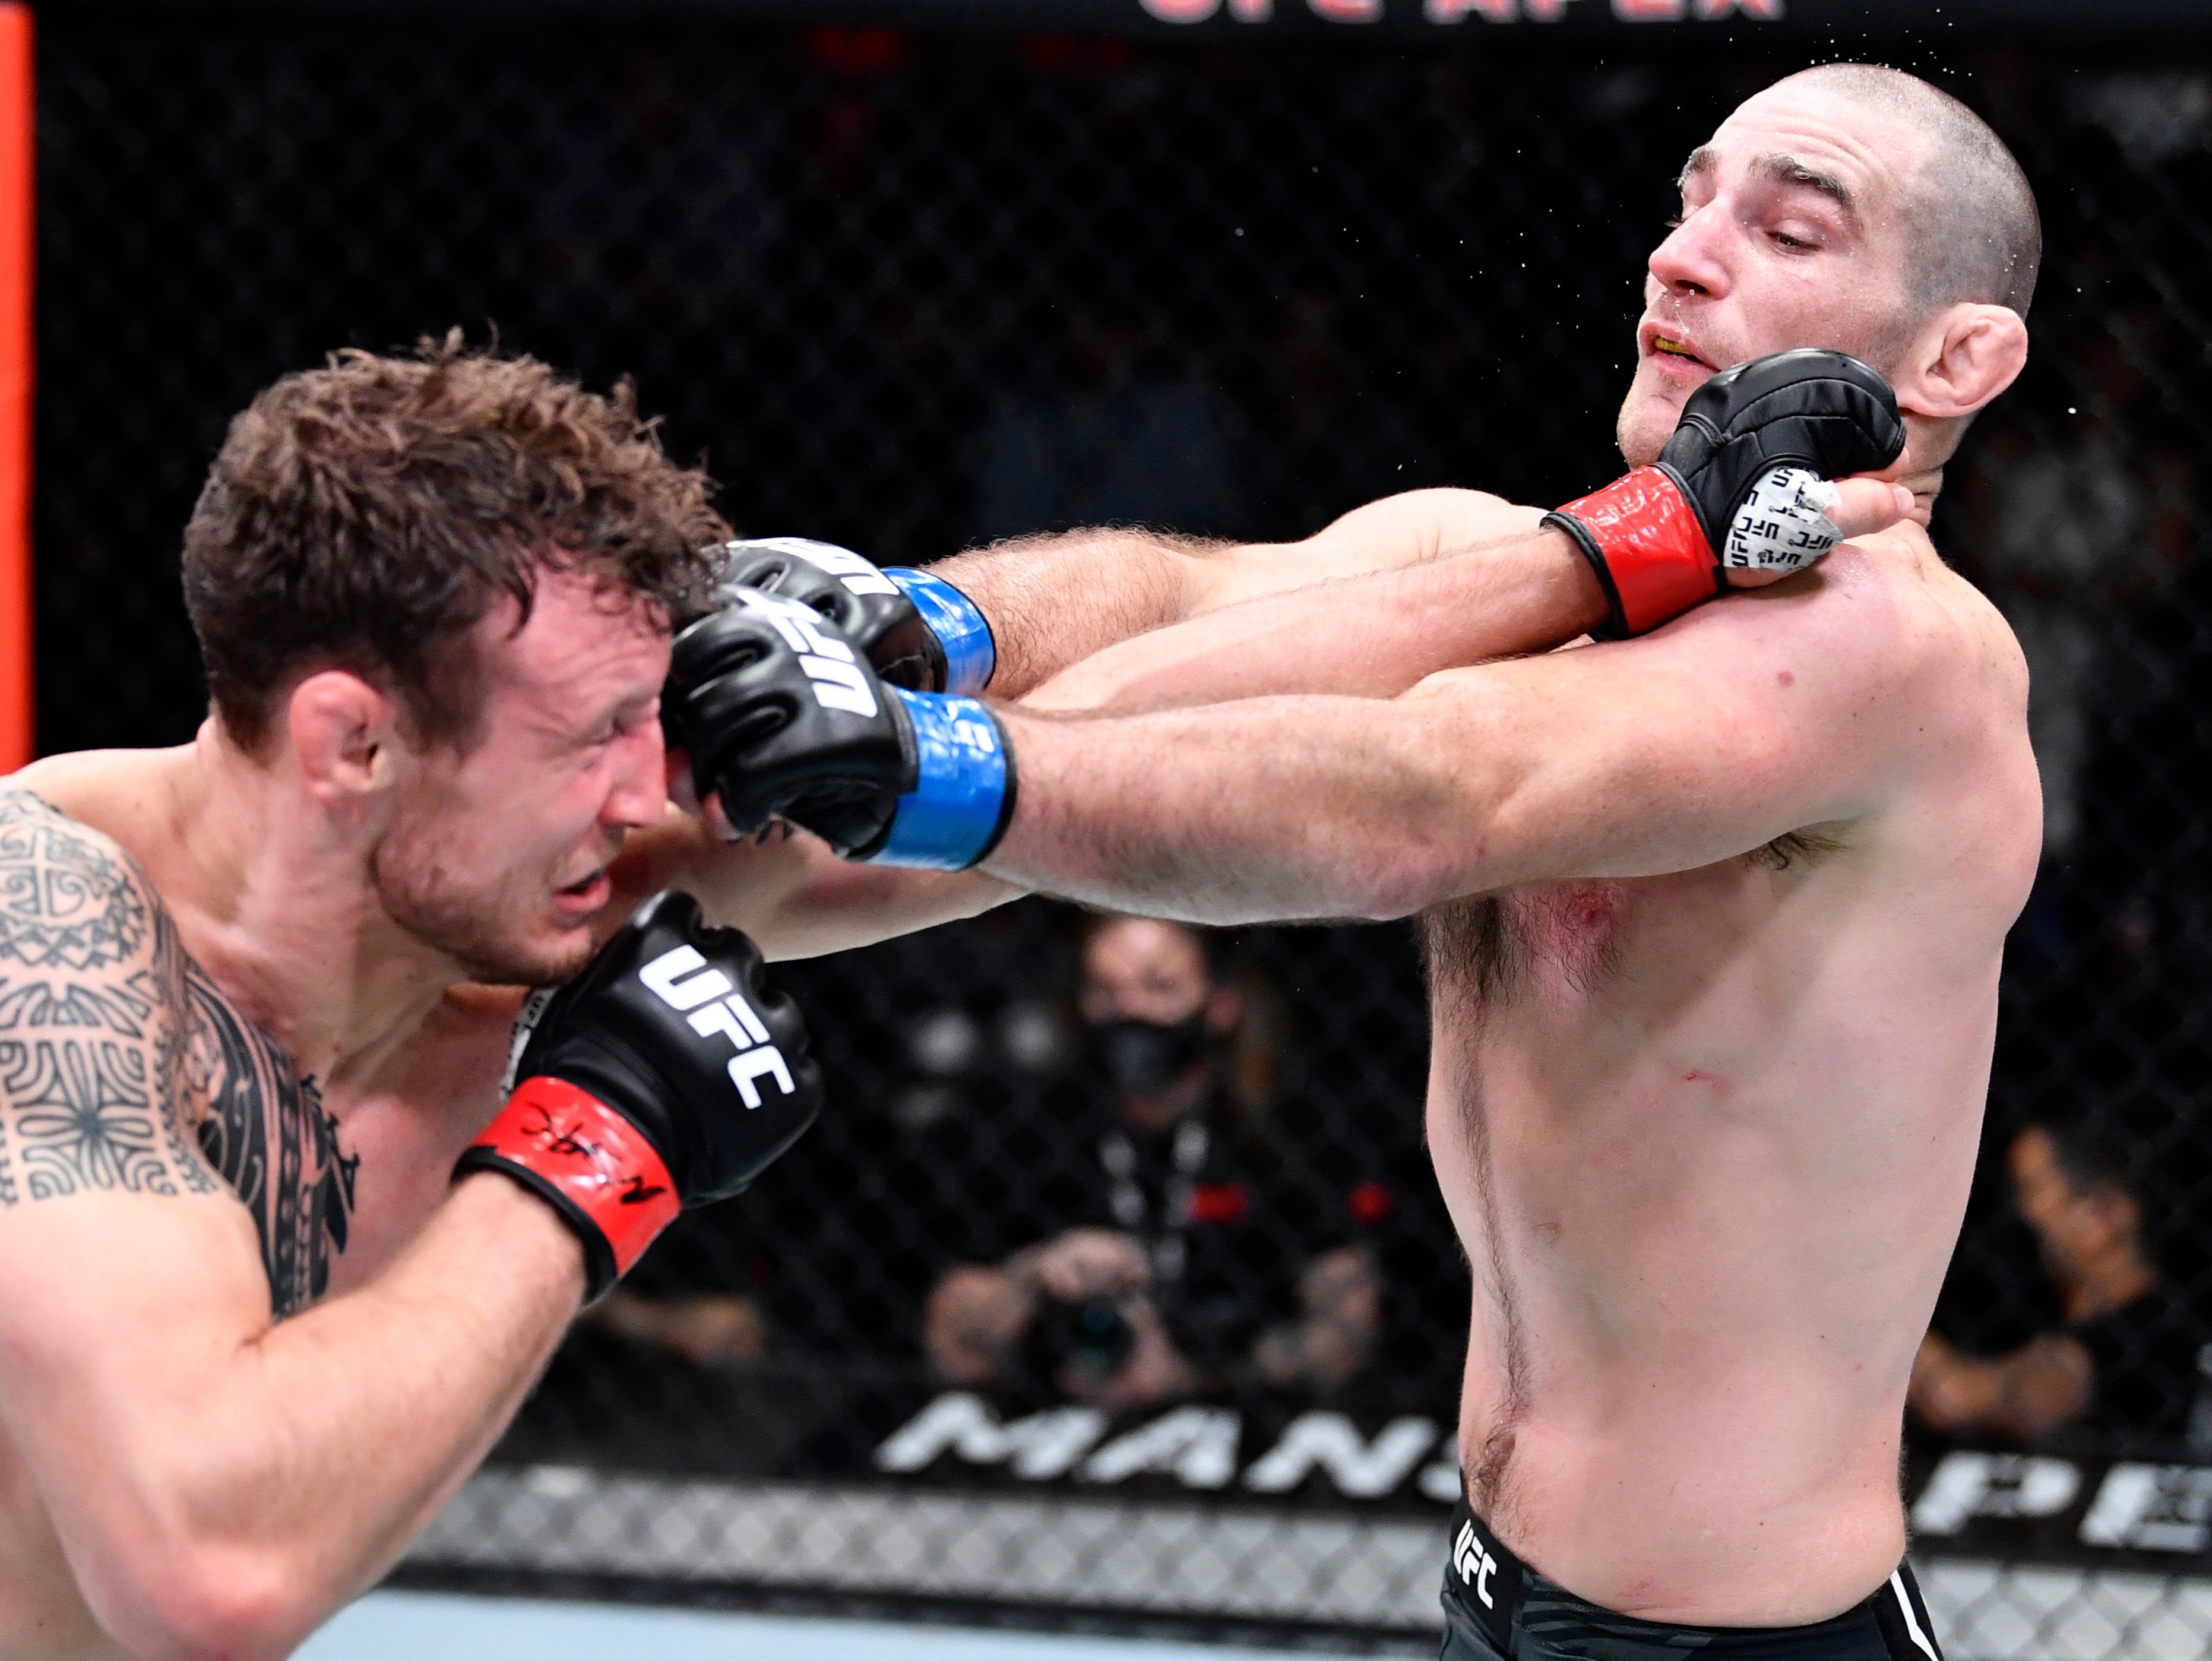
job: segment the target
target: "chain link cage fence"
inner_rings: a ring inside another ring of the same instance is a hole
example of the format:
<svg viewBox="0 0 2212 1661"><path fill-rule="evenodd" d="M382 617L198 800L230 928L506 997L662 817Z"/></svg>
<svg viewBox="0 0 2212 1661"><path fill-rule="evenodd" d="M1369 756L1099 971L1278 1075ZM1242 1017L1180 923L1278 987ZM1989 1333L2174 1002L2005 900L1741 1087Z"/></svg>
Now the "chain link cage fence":
<svg viewBox="0 0 2212 1661"><path fill-rule="evenodd" d="M204 697L177 590L178 535L227 418L266 381L346 343L386 349L456 324L607 383L630 374L677 453L706 456L740 529L834 538L892 563L1040 527L1123 520L1225 537L1292 538L1381 494L1451 482L1559 502L1608 476L1644 261L1674 205L1673 172L1729 106L1816 49L1725 39L1223 41L743 26L694 17L491 19L50 8L41 14L38 685L42 750L180 741ZM686 1221L572 1338L503 1445L409 1559L414 1578L689 1597L842 1597L1034 1620L1180 1623L1388 1649L1432 1646L1468 1289L1420 1145L1425 1016L1411 938L1400 928L1261 929L1211 945L1236 1007L1214 1045L1214 1146L1165 1153L1187 1221L1152 1317L1197 1373L1133 1407L1071 1400L1071 1369L1105 1378L1145 1342L1127 1308L1050 1305L987 1379L930 1364L948 1273L997 1262L1085 1219L1114 1122L1076 1001L1085 947L1077 918L1032 900L968 923L782 971L810 1013L833 1092L821 1125L747 1196ZM1963 1353L2002 1356L2058 1331L2069 1313L2014 1189L2022 1129L2055 1127L2076 1189L2130 1196L2166 1311L2096 1351L2116 1379L2087 1420L2021 1446L1912 1431L1909 1497L1939 1634L1954 1657L2197 1656L2212 1639L2212 1426L2196 1407L2196 1342L2212 1308L2206 987L2211 985L2212 563L2205 558L2212 383L2212 50L2084 42L1881 53L1956 90L2005 134L2038 186L2050 243L2029 368L1954 465L1937 538L2014 621L2032 662L2049 855L2009 950L1984 1161L1936 1327Z"/></svg>

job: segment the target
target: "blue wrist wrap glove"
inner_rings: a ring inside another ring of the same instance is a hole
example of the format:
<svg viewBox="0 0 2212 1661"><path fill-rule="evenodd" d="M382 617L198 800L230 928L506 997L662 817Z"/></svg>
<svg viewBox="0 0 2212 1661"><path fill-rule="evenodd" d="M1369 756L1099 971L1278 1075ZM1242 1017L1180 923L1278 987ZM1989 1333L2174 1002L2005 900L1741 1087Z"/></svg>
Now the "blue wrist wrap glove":
<svg viewBox="0 0 2212 1661"><path fill-rule="evenodd" d="M1003 834L1015 804L1015 770L1002 725L990 709L973 697L887 687L860 653L811 605L738 588L720 610L685 628L676 638L662 712L672 739L688 751L698 793L716 794L733 830L751 835L781 818L819 835L843 856L890 864L949 870L966 869L987 856Z"/></svg>
<svg viewBox="0 0 2212 1661"><path fill-rule="evenodd" d="M995 642L987 621L974 603L956 587L923 570L904 567L886 569L884 573L908 597L943 653L944 674L933 690L963 695L977 694L988 686L995 667Z"/></svg>
<svg viewBox="0 0 2212 1661"><path fill-rule="evenodd" d="M775 537L732 541L718 551L718 603L726 603L734 589L750 588L807 605L829 620L885 682L911 690L973 695L988 685L995 666L994 639L980 610L957 587L927 572L909 567L880 569L860 555L841 546L804 538Z"/></svg>

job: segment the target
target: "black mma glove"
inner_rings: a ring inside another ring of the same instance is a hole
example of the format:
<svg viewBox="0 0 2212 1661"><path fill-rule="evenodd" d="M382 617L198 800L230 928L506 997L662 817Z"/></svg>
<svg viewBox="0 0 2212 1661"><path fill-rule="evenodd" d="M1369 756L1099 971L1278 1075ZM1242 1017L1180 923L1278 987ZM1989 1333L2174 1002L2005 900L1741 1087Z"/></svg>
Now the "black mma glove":
<svg viewBox="0 0 2212 1661"><path fill-rule="evenodd" d="M1886 469L1902 453L1907 437L1891 387L1879 374L1845 353L1803 349L1755 359L1710 378L1692 394L1658 461L1546 516L1545 524L1566 531L1590 562L1613 612L1600 637L1618 638L1645 632L1725 590L1729 569L1799 570L1820 559L1843 538L1827 514L1838 501L1830 480Z"/></svg>
<svg viewBox="0 0 2212 1661"><path fill-rule="evenodd" d="M881 569L846 548L807 538L781 537L729 541L720 549L718 587L750 587L808 605L830 621L888 684L914 691L974 693L988 684L996 660L993 636L981 612L959 590L929 573L910 568Z"/></svg>
<svg viewBox="0 0 2212 1661"><path fill-rule="evenodd" d="M661 715L671 739L688 752L697 794L719 795L724 815L739 835L756 832L780 817L815 832L843 855L891 864L957 871L981 861L996 843L1013 806L1013 772L1002 728L995 716L976 699L887 687L852 646L811 606L750 590L729 590L730 602L676 636Z"/></svg>
<svg viewBox="0 0 2212 1661"><path fill-rule="evenodd" d="M548 1201L584 1243L589 1301L607 1291L680 1210L738 1193L810 1126L821 1107L822 1084L797 1007L763 983L762 955L741 932L706 927L692 897L666 891L643 904L573 982L525 1003L506 1105L458 1162L455 1174L499 1170Z"/></svg>

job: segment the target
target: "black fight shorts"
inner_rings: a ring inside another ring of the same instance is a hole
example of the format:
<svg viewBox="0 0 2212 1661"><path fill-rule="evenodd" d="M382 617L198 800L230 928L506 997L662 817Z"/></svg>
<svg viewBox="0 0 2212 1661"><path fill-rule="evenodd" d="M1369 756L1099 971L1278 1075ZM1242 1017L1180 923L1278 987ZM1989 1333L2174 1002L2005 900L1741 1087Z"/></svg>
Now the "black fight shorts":
<svg viewBox="0 0 2212 1661"><path fill-rule="evenodd" d="M1833 1618L1808 1626L1770 1628L1709 1628L1656 1622L1612 1612L1590 1603L1529 1569L1501 1545L1462 1502L1455 1514L1443 1599L1448 1625L1439 1661L1683 1661L1686 1654L1735 1661L1943 1661L1911 1570L1902 1563L1881 1588L1855 1607Z"/></svg>

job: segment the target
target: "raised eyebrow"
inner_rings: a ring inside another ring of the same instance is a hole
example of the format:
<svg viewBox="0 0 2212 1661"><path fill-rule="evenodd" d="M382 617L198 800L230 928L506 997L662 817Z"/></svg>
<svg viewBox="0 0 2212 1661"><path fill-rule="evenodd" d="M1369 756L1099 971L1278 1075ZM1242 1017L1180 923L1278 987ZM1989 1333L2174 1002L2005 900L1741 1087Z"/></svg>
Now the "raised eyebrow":
<svg viewBox="0 0 2212 1661"><path fill-rule="evenodd" d="M1856 195L1844 181L1830 173L1820 171L1787 154L1778 153L1761 156L1752 163L1751 171L1780 183L1810 189L1833 200L1855 226L1858 218Z"/></svg>

